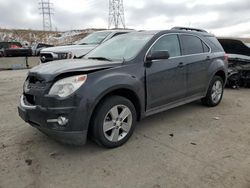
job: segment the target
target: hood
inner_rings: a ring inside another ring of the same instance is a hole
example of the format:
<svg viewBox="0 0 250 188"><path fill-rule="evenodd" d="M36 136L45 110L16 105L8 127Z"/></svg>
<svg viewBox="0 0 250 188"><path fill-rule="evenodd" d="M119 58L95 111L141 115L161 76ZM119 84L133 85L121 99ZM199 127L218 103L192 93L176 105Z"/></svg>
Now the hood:
<svg viewBox="0 0 250 188"><path fill-rule="evenodd" d="M56 53L63 52L69 52L73 53L74 56L78 57L82 56L86 54L97 46L98 45L69 45L65 46L61 46L53 47L46 48L41 50L41 53L45 53L52 52Z"/></svg>
<svg viewBox="0 0 250 188"><path fill-rule="evenodd" d="M121 65L123 63L120 61L115 61L109 62L111 61L103 61L84 59L74 59L70 60L65 60L55 61L44 64L39 65L33 68L29 71L29 75L30 75L36 76L44 78L47 82L53 79L57 76L64 73L76 72L80 72L97 71L97 70L110 68Z"/></svg>
<svg viewBox="0 0 250 188"><path fill-rule="evenodd" d="M250 56L250 48L240 40L234 39L229 39L221 38L223 39L218 39L220 43L224 49L227 54L236 54L246 56Z"/></svg>

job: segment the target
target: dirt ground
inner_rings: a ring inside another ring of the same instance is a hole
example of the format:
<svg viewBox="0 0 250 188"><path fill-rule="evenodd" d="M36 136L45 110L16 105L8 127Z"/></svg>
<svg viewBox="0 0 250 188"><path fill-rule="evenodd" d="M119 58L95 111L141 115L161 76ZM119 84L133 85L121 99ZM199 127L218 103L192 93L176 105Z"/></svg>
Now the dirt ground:
<svg viewBox="0 0 250 188"><path fill-rule="evenodd" d="M79 147L67 146L56 142L25 123L18 117L17 108L27 70L0 72L0 188L58 188L68 187L91 188L126 187L133 188L137 187L150 188L164 188L173 187L180 188L184 187L189 188L250 188L250 89L233 90L227 89L221 104L215 108L207 108L196 102L161 113L145 119L139 123L131 139L122 147L115 149L104 149L89 141L85 146Z"/></svg>

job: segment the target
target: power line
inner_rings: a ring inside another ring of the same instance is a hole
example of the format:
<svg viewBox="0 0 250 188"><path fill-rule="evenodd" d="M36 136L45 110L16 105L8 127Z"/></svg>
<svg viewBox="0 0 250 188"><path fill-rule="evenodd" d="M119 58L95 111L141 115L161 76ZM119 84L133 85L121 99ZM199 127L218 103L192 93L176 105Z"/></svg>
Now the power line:
<svg viewBox="0 0 250 188"><path fill-rule="evenodd" d="M42 15L43 19L43 29L44 31L47 30L51 31L52 29L52 20L51 18L54 13L53 10L55 10L51 7L53 7L53 4L49 1L51 0L40 0L39 4L40 14Z"/></svg>
<svg viewBox="0 0 250 188"><path fill-rule="evenodd" d="M124 29L125 27L125 22L124 11L123 0L109 0L109 19L108 26L109 30L112 26L115 28L119 28L121 25Z"/></svg>

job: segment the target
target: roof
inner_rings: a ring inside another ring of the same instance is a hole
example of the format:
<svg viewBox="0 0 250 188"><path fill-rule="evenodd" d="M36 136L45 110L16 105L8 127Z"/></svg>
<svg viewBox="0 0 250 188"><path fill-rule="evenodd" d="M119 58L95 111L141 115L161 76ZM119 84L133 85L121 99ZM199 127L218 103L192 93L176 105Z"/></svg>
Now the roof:
<svg viewBox="0 0 250 188"><path fill-rule="evenodd" d="M153 35L158 34L177 33L185 33L198 35L207 36L213 36L215 35L205 32L194 31L184 30L175 29L172 29L168 30L144 30L138 31L138 32L146 34L151 34Z"/></svg>
<svg viewBox="0 0 250 188"><path fill-rule="evenodd" d="M98 32L127 32L136 31L132 29L110 29L112 30L107 30L95 31Z"/></svg>

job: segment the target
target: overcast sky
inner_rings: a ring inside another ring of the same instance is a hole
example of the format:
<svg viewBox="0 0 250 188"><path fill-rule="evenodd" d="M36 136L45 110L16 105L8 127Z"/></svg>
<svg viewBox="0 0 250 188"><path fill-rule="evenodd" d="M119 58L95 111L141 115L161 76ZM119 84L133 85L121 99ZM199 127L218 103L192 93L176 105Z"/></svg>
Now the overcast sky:
<svg viewBox="0 0 250 188"><path fill-rule="evenodd" d="M127 28L142 29L168 29L175 26L186 26L203 28L219 36L231 36L250 37L250 0L124 0L125 16L125 20ZM53 23L53 28L62 31L66 30L92 28L107 28L108 24L108 4L109 0L50 0L53 4L55 14L54 14L52 19ZM39 13L38 4L39 0L0 0L0 28L7 28L42 29L42 19Z"/></svg>

